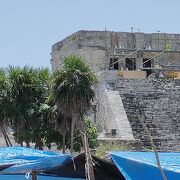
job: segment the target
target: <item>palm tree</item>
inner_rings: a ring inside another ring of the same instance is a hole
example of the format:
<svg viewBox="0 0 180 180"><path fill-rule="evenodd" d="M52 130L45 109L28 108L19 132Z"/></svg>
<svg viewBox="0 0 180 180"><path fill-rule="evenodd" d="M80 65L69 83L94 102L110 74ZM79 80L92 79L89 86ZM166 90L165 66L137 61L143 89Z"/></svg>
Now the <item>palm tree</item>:
<svg viewBox="0 0 180 180"><path fill-rule="evenodd" d="M95 95L93 87L97 81L96 77L85 63L81 57L75 56L74 55L65 58L63 67L59 70L55 72L52 78L52 98L57 106L59 114L63 115L62 123L67 124L71 124L71 154L73 150L74 127L78 127L82 133L82 138L85 152L87 152L86 146L88 146L86 139L86 135L84 121L84 116L91 107L91 102ZM91 179L95 179L91 168ZM86 162L91 164L92 166L92 162Z"/></svg>
<svg viewBox="0 0 180 180"><path fill-rule="evenodd" d="M10 84L10 88L9 93L11 97L11 113L9 114L10 118L10 122L12 126L15 133L16 140L17 140L22 144L23 141L25 141L27 147L29 147L29 143L32 142L32 133L29 132L36 132L36 134L40 135L41 133L37 131L37 124L41 124L39 121L43 122L41 114L44 113L39 111L44 111L43 106L47 98L47 94L48 88L47 81L49 77L49 73L47 69L35 69L26 66L22 68L18 67L9 67L8 72L8 76ZM36 141L38 145L42 147L41 137L40 136L36 136Z"/></svg>
<svg viewBox="0 0 180 180"><path fill-rule="evenodd" d="M10 66L7 71L10 84L9 94L11 98L11 102L10 104L11 108L11 112L9 115L10 122L11 126L13 129L16 141L22 144L24 140L26 142L26 146L29 147L29 143L28 136L29 134L26 135L26 129L28 129L28 127L25 116L26 114L27 109L29 105L29 101L30 91L31 87L29 82L31 78L27 78L29 74L28 73L28 67L22 68L18 67L14 67Z"/></svg>
<svg viewBox="0 0 180 180"><path fill-rule="evenodd" d="M6 114L7 116L8 106L8 94L7 96L8 88L8 84L6 76L5 70L1 68L0 71L0 130L3 135L5 141L7 146L12 146L12 144L7 134L6 129L7 118Z"/></svg>
<svg viewBox="0 0 180 180"><path fill-rule="evenodd" d="M48 127L49 126L50 126L49 114L52 113L52 108L49 106L48 106L46 102L48 98L50 90L49 84L49 80L50 74L48 69L46 68L39 68L37 69L33 69L35 70L36 82L34 83L35 85L36 93L34 93L34 96L36 99L33 104L34 104L33 109L33 113L31 118L32 124L32 130L31 141L35 143L35 147L42 150L43 148L43 140Z"/></svg>

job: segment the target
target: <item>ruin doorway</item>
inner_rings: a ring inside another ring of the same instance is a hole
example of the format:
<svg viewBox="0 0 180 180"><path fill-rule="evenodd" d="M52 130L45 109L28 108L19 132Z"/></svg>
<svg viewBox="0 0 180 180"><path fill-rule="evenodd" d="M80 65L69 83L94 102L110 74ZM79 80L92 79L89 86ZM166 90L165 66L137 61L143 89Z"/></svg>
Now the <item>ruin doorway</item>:
<svg viewBox="0 0 180 180"><path fill-rule="evenodd" d="M126 69L131 70L136 70L136 63L135 58L126 58L125 62L126 68Z"/></svg>
<svg viewBox="0 0 180 180"><path fill-rule="evenodd" d="M149 69L148 68L152 68L151 67L152 64L150 59L148 62L148 59L143 59L143 68L146 68L145 70L147 74L147 78L152 72L152 71L153 70Z"/></svg>
<svg viewBox="0 0 180 180"><path fill-rule="evenodd" d="M119 67L118 58L110 58L110 62L109 67L110 70L119 70Z"/></svg>

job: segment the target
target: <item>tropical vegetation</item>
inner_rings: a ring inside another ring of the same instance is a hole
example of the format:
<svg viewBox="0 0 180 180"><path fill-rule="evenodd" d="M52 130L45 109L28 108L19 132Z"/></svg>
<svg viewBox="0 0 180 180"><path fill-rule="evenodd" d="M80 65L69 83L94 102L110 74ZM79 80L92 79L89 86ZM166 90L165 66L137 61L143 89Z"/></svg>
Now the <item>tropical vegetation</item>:
<svg viewBox="0 0 180 180"><path fill-rule="evenodd" d="M86 118L87 113L91 108L91 103L94 97L94 87L97 82L97 78L90 70L81 57L71 56L64 59L64 63L63 67L52 74L47 68L18 67L9 66L9 67L0 69L0 130L3 135L7 146L13 146L8 136L7 131L12 130L16 142L21 144L21 146L25 145L28 147L32 146L39 149L43 149L44 146L51 148L52 144L56 144L57 148L65 150L70 149L76 151L80 151L86 141L85 138L88 138L88 144L85 145L92 148L96 148L97 128L90 120Z"/></svg>

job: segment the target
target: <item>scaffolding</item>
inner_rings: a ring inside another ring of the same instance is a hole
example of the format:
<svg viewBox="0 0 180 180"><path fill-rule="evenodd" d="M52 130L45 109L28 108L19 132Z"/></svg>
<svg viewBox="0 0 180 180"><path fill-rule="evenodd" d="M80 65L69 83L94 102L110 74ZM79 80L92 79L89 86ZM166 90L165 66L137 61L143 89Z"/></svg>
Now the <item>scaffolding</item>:
<svg viewBox="0 0 180 180"><path fill-rule="evenodd" d="M179 71L180 69L180 64L173 64L176 63L175 61L171 59L167 60L168 57L167 57L169 53L180 53L180 51L169 51L165 50L149 49L143 49L137 48L139 49L118 48L109 48L111 49L106 49L107 52L106 53L109 59L110 58L114 58L119 59L115 62L111 63L109 69L113 69L113 66L117 63L121 62L129 58L129 60L136 61L133 59L137 59L140 58L141 60L144 59L148 59L146 60L141 62L139 67L136 67L136 70L158 70L162 71L163 70L170 71L175 70ZM151 63L151 67L145 67L144 65L149 62L154 62L152 63ZM160 62L160 59L163 59L164 63ZM161 58L163 57L159 57L163 55L165 57ZM156 63L156 66L153 64Z"/></svg>

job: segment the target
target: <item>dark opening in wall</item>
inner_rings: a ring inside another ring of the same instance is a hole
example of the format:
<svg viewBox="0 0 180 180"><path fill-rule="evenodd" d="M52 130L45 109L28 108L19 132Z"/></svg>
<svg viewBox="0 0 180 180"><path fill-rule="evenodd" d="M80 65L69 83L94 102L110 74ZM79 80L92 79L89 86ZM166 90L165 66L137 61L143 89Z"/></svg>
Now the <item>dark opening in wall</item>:
<svg viewBox="0 0 180 180"><path fill-rule="evenodd" d="M146 73L147 71L147 76L148 76L153 72L151 71L153 70L147 68L150 68L151 68L151 60L148 61L148 59L143 59L143 68L146 68L148 69L145 69Z"/></svg>
<svg viewBox="0 0 180 180"><path fill-rule="evenodd" d="M126 62L125 60L126 65L126 69L131 70L136 70L136 63L135 58L126 58Z"/></svg>
<svg viewBox="0 0 180 180"><path fill-rule="evenodd" d="M110 62L109 67L110 70L119 70L119 66L118 59L116 58L110 58Z"/></svg>

